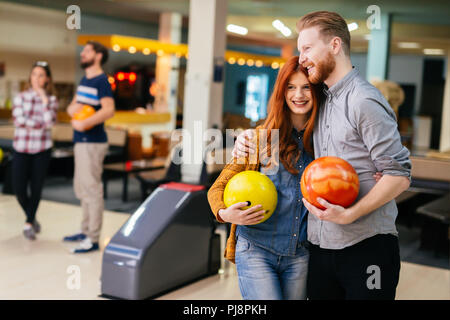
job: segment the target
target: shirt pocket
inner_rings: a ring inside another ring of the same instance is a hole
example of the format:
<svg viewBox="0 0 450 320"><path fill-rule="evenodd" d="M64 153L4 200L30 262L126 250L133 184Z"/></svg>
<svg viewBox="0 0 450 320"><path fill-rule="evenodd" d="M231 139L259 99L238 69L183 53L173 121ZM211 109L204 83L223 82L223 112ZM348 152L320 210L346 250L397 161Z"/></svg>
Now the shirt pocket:
<svg viewBox="0 0 450 320"><path fill-rule="evenodd" d="M340 156L341 156L354 149L355 145L360 147L360 141L358 133L355 126L353 125L349 119L349 110L340 108L337 108L334 112L330 114L330 119L329 123L323 125L323 130L329 134L328 136L332 145L333 151ZM329 146L319 146L322 147L331 147Z"/></svg>
<svg viewBox="0 0 450 320"><path fill-rule="evenodd" d="M260 171L260 172L266 175L274 184L277 190L279 190L280 184L280 173L281 167L263 167L261 164Z"/></svg>
<svg viewBox="0 0 450 320"><path fill-rule="evenodd" d="M299 180L297 176L292 174L286 170L282 169L279 174L280 178L279 184L279 188L277 188L277 189L281 199L282 198L286 204L288 204L296 200L295 198L297 189L299 190L300 189Z"/></svg>

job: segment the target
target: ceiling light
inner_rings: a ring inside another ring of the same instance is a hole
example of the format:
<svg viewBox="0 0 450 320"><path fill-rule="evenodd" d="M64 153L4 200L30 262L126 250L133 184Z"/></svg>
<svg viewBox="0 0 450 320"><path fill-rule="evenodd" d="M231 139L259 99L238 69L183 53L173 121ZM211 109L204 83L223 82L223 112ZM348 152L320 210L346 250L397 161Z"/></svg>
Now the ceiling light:
<svg viewBox="0 0 450 320"><path fill-rule="evenodd" d="M128 50L129 52L129 53L133 54L136 53L136 48L134 46L130 46Z"/></svg>
<svg viewBox="0 0 450 320"><path fill-rule="evenodd" d="M353 23L348 24L348 29L350 32L355 30L358 29L358 24L355 22L351 22Z"/></svg>
<svg viewBox="0 0 450 320"><path fill-rule="evenodd" d="M114 44L113 47L113 51L118 52L121 50L120 46L118 44Z"/></svg>
<svg viewBox="0 0 450 320"><path fill-rule="evenodd" d="M400 42L396 45L400 48L405 49L416 49L420 48L420 44L416 42Z"/></svg>
<svg viewBox="0 0 450 320"><path fill-rule="evenodd" d="M287 27L279 20L277 19L272 22L272 26L282 33L285 37L289 37L292 33L292 31Z"/></svg>
<svg viewBox="0 0 450 320"><path fill-rule="evenodd" d="M434 49L428 48L427 48L423 50L424 54L429 55L444 55L445 53L443 49L438 49L432 48Z"/></svg>
<svg viewBox="0 0 450 320"><path fill-rule="evenodd" d="M143 50L143 54L145 55L149 55L151 52L152 51L148 48L144 48Z"/></svg>
<svg viewBox="0 0 450 320"><path fill-rule="evenodd" d="M232 24L228 24L226 29L230 32L242 35L246 35L248 33L248 29L244 27Z"/></svg>

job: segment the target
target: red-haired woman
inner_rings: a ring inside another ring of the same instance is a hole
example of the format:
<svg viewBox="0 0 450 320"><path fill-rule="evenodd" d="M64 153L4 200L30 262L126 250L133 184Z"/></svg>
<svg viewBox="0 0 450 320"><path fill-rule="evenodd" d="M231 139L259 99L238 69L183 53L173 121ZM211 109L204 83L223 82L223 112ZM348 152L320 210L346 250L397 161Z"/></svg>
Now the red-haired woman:
<svg viewBox="0 0 450 320"><path fill-rule="evenodd" d="M254 160L248 156L242 159L234 158L223 170L218 178L208 192L208 199L213 212L219 222L226 222L232 224L226 250L226 259L236 263L240 290L244 299L306 299L306 284L309 256L307 245L307 211L301 201L300 179L304 168L314 159L311 139L319 103L320 88L310 83L307 78L307 71L298 64L298 57L291 57L279 72L269 104L269 114L264 124L256 129L257 148ZM244 210L239 209L248 205L246 202L235 204L227 208L223 201L223 192L228 181L236 174L245 170L257 170L267 175L276 186L278 195L278 204L272 216L262 223L257 224L263 217L260 206L254 206ZM270 145L274 133L278 133L278 145Z"/></svg>

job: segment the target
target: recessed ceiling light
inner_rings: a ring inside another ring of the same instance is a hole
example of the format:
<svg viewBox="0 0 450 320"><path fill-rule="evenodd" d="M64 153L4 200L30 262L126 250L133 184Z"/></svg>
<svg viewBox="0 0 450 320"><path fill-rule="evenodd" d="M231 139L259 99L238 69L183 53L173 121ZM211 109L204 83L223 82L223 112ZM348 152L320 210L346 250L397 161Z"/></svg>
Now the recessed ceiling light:
<svg viewBox="0 0 450 320"><path fill-rule="evenodd" d="M226 29L230 32L242 35L246 35L248 33L248 29L244 27L232 24L228 24Z"/></svg>
<svg viewBox="0 0 450 320"><path fill-rule="evenodd" d="M292 31L287 27L281 21L277 19L272 22L273 27L275 28L282 33L285 37L289 37L292 33Z"/></svg>
<svg viewBox="0 0 450 320"><path fill-rule="evenodd" d="M348 24L348 29L350 32L355 30L358 29L358 24L355 22L351 22L353 23Z"/></svg>
<svg viewBox="0 0 450 320"><path fill-rule="evenodd" d="M427 48L423 50L424 54L429 55L444 55L445 53L446 52L442 49L431 48Z"/></svg>
<svg viewBox="0 0 450 320"><path fill-rule="evenodd" d="M421 47L419 43L415 42L400 42L396 45L400 48L407 49L417 49Z"/></svg>

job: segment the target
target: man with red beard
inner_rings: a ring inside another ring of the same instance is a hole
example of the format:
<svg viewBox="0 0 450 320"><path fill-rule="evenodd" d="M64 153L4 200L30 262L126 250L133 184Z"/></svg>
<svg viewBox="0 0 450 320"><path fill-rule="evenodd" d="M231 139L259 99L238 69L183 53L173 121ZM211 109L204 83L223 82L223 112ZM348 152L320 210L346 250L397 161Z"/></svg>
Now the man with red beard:
<svg viewBox="0 0 450 320"><path fill-rule="evenodd" d="M308 299L394 299L399 277L400 265L398 238L395 221L398 212L394 198L409 188L411 167L409 152L401 143L394 111L379 91L359 75L350 60L350 34L345 20L335 12L320 11L306 14L297 22L299 61L308 71L308 77L311 83L324 83L324 95L313 137L315 158L335 156L345 159L354 167L359 176L360 190L356 202L347 208L329 203L323 199L318 200L325 210L315 207L303 198L303 202L309 212L308 221L308 240L310 244L310 257L308 273ZM243 156L247 147L254 151L254 146L244 137L253 134L247 131L239 136L233 154ZM376 184L374 174L378 171L384 175Z"/></svg>

